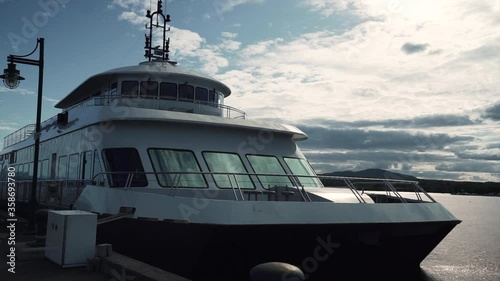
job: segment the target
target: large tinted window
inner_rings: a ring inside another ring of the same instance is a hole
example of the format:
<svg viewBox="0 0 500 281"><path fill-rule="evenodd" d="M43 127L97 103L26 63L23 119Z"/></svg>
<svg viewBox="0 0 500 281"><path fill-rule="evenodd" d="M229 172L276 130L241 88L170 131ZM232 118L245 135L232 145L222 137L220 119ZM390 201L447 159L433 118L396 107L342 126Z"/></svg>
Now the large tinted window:
<svg viewBox="0 0 500 281"><path fill-rule="evenodd" d="M217 101L217 93L215 91L211 90L209 92L209 102L212 103L216 103Z"/></svg>
<svg viewBox="0 0 500 281"><path fill-rule="evenodd" d="M44 159L46 160L41 161L41 164L38 169L39 178L43 180L49 179L49 163L48 159Z"/></svg>
<svg viewBox="0 0 500 281"><path fill-rule="evenodd" d="M186 100L193 101L194 99L194 87L189 85L179 85L179 99L182 100Z"/></svg>
<svg viewBox="0 0 500 281"><path fill-rule="evenodd" d="M286 174L283 168L276 157L272 156L251 155L247 155L247 159L248 159L252 167L257 174ZM275 175L271 176L258 176L259 180L265 189L266 188L277 186L293 186L291 182L287 176L282 176Z"/></svg>
<svg viewBox="0 0 500 281"><path fill-rule="evenodd" d="M102 172L101 163L100 165L99 155L97 151L98 150L94 150L94 154L93 169L93 176L95 176Z"/></svg>
<svg viewBox="0 0 500 281"><path fill-rule="evenodd" d="M196 89L195 97L196 101L204 102L208 102L209 94L208 95L208 90L206 88L202 88L198 87Z"/></svg>
<svg viewBox="0 0 500 281"><path fill-rule="evenodd" d="M172 99L176 99L178 98L177 93L177 84L173 83L170 83L164 82L160 84L160 97L163 98Z"/></svg>
<svg viewBox="0 0 500 281"><path fill-rule="evenodd" d="M67 178L68 156L61 156L58 161L57 168L57 177L59 180L63 180Z"/></svg>
<svg viewBox="0 0 500 281"><path fill-rule="evenodd" d="M139 83L136 81L123 81L122 84L121 91L121 95L128 96L136 96L138 95L139 87Z"/></svg>
<svg viewBox="0 0 500 281"><path fill-rule="evenodd" d="M141 97L157 97L158 95L158 83L153 81L143 81L141 82L140 93Z"/></svg>
<svg viewBox="0 0 500 281"><path fill-rule="evenodd" d="M226 153L210 152L204 152L203 154L206 162L211 172L222 172L227 174L212 175L218 187L223 188L238 188L253 189L254 187L253 183L248 175L230 175L233 173L248 173L244 166L240 158L237 154Z"/></svg>
<svg viewBox="0 0 500 281"><path fill-rule="evenodd" d="M198 188L203 188L207 186L203 176L198 172L201 172L193 151L162 149L148 149L148 153L155 172L159 172L161 173L156 175L160 185L164 187L175 187Z"/></svg>
<svg viewBox="0 0 500 281"><path fill-rule="evenodd" d="M315 174L309 164L305 159L289 158L285 157L284 159L287 165L291 171L294 175L298 175L315 176ZM297 177L300 183L305 186L316 187L321 187L323 186L319 179L315 177Z"/></svg>
<svg viewBox="0 0 500 281"><path fill-rule="evenodd" d="M68 176L69 181L70 180L74 180L78 179L79 160L79 155L77 154L73 154L69 156Z"/></svg>
<svg viewBox="0 0 500 281"><path fill-rule="evenodd" d="M108 172L112 172L109 178L111 187L125 187L128 177L133 175L131 186L138 187L147 186L147 181L145 175L140 173L144 171L143 166L138 151L134 148L113 148L109 149L104 149L103 152L107 170Z"/></svg>

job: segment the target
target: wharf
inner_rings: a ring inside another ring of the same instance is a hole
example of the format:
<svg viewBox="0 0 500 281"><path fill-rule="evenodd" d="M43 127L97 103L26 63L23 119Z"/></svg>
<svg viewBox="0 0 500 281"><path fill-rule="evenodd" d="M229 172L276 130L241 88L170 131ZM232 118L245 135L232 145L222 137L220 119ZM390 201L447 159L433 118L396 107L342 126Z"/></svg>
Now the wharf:
<svg viewBox="0 0 500 281"><path fill-rule="evenodd" d="M10 245L8 245L9 231L5 212L0 209L0 262L0 280L11 281L83 281L87 280L98 281L122 280L127 281L191 281L187 279L141 262L113 251L110 257L95 258L85 267L79 267L63 268L46 258L45 259L44 248L33 248L28 245L26 241L34 240L34 235L22 234L27 227L27 222L25 218L17 217L15 236L16 248L15 273L9 272L8 257Z"/></svg>

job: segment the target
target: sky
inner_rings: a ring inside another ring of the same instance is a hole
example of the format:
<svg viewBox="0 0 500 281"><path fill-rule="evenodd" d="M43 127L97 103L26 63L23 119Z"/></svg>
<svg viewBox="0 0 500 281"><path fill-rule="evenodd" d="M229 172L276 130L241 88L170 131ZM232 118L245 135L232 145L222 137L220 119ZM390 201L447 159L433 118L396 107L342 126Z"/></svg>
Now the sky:
<svg viewBox="0 0 500 281"><path fill-rule="evenodd" d="M171 15L171 57L180 67L194 70L221 80L233 90L225 104L244 110L249 118L292 124L309 134L309 140L298 143L317 172L324 172L380 168L424 178L468 181L500 181L500 0L418 0L183 0L171 0L164 3L164 11ZM42 120L48 119L59 112L54 105L91 75L114 68L137 64L143 60L145 9L156 8L156 1L138 0L83 1L71 0L0 0L0 68L5 68L7 54L23 55L32 52L38 37L45 37L45 71ZM0 138L35 120L38 68L26 65L17 65L26 79L15 91L0 87Z"/></svg>

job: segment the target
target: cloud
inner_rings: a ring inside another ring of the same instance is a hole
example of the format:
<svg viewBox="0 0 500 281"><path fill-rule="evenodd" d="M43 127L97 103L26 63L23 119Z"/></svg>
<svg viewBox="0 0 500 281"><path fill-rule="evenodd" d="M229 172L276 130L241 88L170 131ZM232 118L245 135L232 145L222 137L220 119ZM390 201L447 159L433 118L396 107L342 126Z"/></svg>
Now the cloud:
<svg viewBox="0 0 500 281"><path fill-rule="evenodd" d="M13 132L19 128L16 128L14 127L1 124L0 125L0 131L6 131Z"/></svg>
<svg viewBox="0 0 500 281"><path fill-rule="evenodd" d="M498 154L493 153L495 152L485 153L475 153L463 152L459 152L455 154L462 159L479 160L483 160L500 161L500 153Z"/></svg>
<svg viewBox="0 0 500 281"><path fill-rule="evenodd" d="M401 48L402 51L407 54L411 54L425 51L428 47L430 45L426 44L419 44L405 43Z"/></svg>
<svg viewBox="0 0 500 281"><path fill-rule="evenodd" d="M419 132L413 133L402 131L387 131L373 130L351 129L342 129L315 127L300 126L301 129L309 135L308 141L301 145L306 148L311 149L347 149L351 150L364 149L386 149L410 151L424 151L442 149L449 145L473 140L475 138L468 136L456 136L445 134L428 134Z"/></svg>
<svg viewBox="0 0 500 281"><path fill-rule="evenodd" d="M450 163L443 163L436 166L436 170L442 171L461 172L471 172L494 173L500 173L500 164L486 161L466 161L468 162Z"/></svg>
<svg viewBox="0 0 500 281"><path fill-rule="evenodd" d="M485 109L485 111L482 115L483 118L491 119L492 120L499 121L500 119L500 102L497 102L497 103Z"/></svg>
<svg viewBox="0 0 500 281"><path fill-rule="evenodd" d="M33 90L25 88L21 88L9 89L2 86L1 88L0 86L0 93L10 93L24 95L34 95L35 93Z"/></svg>
<svg viewBox="0 0 500 281"><path fill-rule="evenodd" d="M376 120L362 120L349 122L347 121L340 121L324 119L312 119L301 121L302 124L320 124L324 127L345 128L375 127L392 128L419 128L442 127L467 126L476 124L480 121L473 121L470 116L450 114L437 114L435 115L419 116L409 119L398 119Z"/></svg>
<svg viewBox="0 0 500 281"><path fill-rule="evenodd" d="M232 39L236 38L238 35L238 33L226 32L222 32L221 35L222 37Z"/></svg>
<svg viewBox="0 0 500 281"><path fill-rule="evenodd" d="M50 102L55 104L59 102L59 101L60 100L51 98L44 96L43 95L43 99Z"/></svg>
<svg viewBox="0 0 500 281"><path fill-rule="evenodd" d="M213 5L216 10L218 14L223 14L232 11L235 7L251 3L261 3L265 1L263 0L218 0L220 1L215 1Z"/></svg>

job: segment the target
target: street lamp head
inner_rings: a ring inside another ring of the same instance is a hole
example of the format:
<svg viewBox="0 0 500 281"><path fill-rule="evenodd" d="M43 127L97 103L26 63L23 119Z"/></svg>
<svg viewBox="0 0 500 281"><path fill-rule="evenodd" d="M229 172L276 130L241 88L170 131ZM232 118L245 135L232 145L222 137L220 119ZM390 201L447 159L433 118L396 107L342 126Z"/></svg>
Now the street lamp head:
<svg viewBox="0 0 500 281"><path fill-rule="evenodd" d="M1 79L3 79L3 82L6 87L10 89L14 89L17 88L20 83L21 80L25 80L26 79L21 76L20 75L20 71L16 69L16 64L15 64L11 62L11 63L8 64L8 68L4 70L4 74L0 76Z"/></svg>

